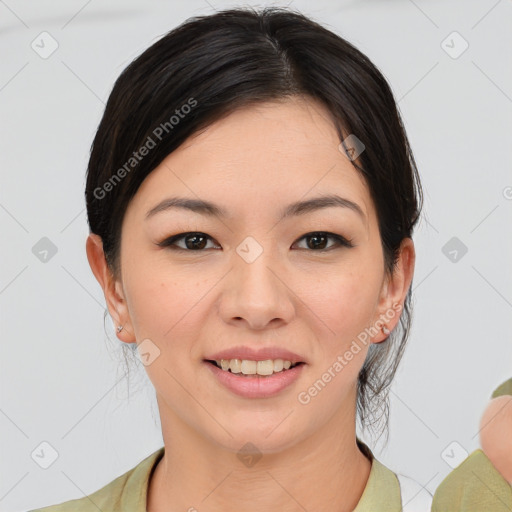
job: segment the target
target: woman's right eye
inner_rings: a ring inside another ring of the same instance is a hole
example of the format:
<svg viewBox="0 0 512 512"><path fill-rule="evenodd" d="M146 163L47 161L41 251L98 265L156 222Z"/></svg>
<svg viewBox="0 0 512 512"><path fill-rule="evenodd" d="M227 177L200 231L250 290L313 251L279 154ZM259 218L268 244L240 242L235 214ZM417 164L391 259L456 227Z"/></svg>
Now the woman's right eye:
<svg viewBox="0 0 512 512"><path fill-rule="evenodd" d="M204 249L217 248L220 246L214 247L206 247L208 242L214 240L208 235L201 232L190 232L186 233L181 233L170 237L157 244L159 246L168 248L172 250L195 251L201 251ZM183 245L181 246L176 243L183 240Z"/></svg>

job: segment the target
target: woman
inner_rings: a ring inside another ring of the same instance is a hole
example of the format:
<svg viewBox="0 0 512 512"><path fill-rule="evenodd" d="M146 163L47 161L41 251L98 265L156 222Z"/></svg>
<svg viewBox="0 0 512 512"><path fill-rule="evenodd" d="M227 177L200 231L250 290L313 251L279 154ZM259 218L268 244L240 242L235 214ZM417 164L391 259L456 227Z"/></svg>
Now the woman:
<svg viewBox="0 0 512 512"><path fill-rule="evenodd" d="M410 483L381 464L356 436L356 421L375 431L387 419L387 393L404 349L410 325L410 293L415 257L412 234L421 209L421 188L414 160L389 85L368 58L340 37L298 13L277 9L259 11L236 9L191 19L155 43L124 70L113 88L91 150L85 191L90 231L86 246L90 267L101 286L120 341L137 349L156 393L165 446L93 495L42 510L174 511L265 510L399 511L411 506L403 494Z"/></svg>

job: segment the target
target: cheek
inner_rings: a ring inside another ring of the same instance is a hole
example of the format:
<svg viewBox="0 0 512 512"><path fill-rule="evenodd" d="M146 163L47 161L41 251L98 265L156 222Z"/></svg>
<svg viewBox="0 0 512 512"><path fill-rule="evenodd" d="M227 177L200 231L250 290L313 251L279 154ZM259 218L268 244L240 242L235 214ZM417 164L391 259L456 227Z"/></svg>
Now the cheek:
<svg viewBox="0 0 512 512"><path fill-rule="evenodd" d="M310 306L335 334L330 333L338 341L353 337L369 326L379 298L381 281L382 276L373 269L364 270L354 267L322 280L322 285L317 287L310 295Z"/></svg>
<svg viewBox="0 0 512 512"><path fill-rule="evenodd" d="M176 337L177 332L194 330L194 314L198 309L201 298L208 283L202 283L196 279L183 273L170 275L168 270L161 269L154 264L152 267L141 270L135 266L127 270L126 275L130 276L125 285L130 316L137 340L147 338L154 339L157 344Z"/></svg>

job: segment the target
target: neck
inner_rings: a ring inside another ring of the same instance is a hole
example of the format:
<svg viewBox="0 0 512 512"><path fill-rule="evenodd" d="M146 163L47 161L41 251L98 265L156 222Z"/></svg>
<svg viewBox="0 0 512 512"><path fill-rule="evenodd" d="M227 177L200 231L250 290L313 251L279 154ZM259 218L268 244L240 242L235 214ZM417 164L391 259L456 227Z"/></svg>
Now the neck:
<svg viewBox="0 0 512 512"><path fill-rule="evenodd" d="M162 421L165 449L165 454L158 464L149 483L147 506L147 512L173 512L179 510L209 512L221 510L228 512L243 510L247 512L275 511L294 512L299 508L321 512L333 511L348 512L354 510L365 488L372 464L357 447L355 429L355 410L351 421L336 414L324 427L302 441L276 453L266 453L254 463L245 465L236 457L236 453L211 442L171 415L163 415L161 410L161 417L172 418L166 424Z"/></svg>

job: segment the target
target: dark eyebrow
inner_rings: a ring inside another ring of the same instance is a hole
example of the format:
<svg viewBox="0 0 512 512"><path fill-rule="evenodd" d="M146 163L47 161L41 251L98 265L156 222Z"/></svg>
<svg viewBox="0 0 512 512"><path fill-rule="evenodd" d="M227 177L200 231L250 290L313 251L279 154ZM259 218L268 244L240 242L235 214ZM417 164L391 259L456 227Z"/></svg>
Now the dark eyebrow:
<svg viewBox="0 0 512 512"><path fill-rule="evenodd" d="M160 202L146 213L146 220L159 212L174 208L186 209L200 214L219 217L227 217L226 211L210 202L202 200L176 197L168 198Z"/></svg>
<svg viewBox="0 0 512 512"><path fill-rule="evenodd" d="M287 207L281 217L281 220L287 217L301 215L325 208L334 207L342 207L350 209L365 219L365 215L361 207L356 203L347 199L334 195L328 195L303 201L293 203ZM147 212L146 216L146 220L159 212L168 210L174 208L186 209L204 215L228 218L227 212L222 208L208 201L197 199L193 199L176 197L172 197L163 200Z"/></svg>
<svg viewBox="0 0 512 512"><path fill-rule="evenodd" d="M348 208L357 213L363 219L365 219L365 215L361 207L356 203L352 201L336 195L326 195L328 196L323 196L304 201L293 203L287 207L282 216L282 218L299 215L326 208L333 207L341 207Z"/></svg>

